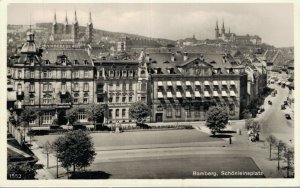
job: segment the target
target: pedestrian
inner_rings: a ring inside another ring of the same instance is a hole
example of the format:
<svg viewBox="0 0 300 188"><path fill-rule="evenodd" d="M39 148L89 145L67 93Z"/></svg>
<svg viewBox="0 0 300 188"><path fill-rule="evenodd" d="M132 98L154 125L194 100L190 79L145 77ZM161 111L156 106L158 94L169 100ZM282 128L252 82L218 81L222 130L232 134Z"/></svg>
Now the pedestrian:
<svg viewBox="0 0 300 188"><path fill-rule="evenodd" d="M230 136L229 139L229 143L232 144L232 140Z"/></svg>

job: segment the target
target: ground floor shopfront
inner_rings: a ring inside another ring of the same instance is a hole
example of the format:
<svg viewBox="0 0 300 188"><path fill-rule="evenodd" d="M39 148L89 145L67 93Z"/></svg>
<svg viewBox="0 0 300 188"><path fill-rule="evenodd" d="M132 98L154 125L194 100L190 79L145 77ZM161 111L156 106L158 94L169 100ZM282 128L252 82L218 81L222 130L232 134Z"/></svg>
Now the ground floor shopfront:
<svg viewBox="0 0 300 188"><path fill-rule="evenodd" d="M181 121L179 122L190 121L206 121L206 114L210 107L215 106L219 106L223 107L228 113L230 119L239 119L240 107L239 103L236 98L227 98L229 99L215 100L217 99L211 100L186 100L168 101L164 101L158 100L153 102L152 109L152 113L151 122L174 122Z"/></svg>

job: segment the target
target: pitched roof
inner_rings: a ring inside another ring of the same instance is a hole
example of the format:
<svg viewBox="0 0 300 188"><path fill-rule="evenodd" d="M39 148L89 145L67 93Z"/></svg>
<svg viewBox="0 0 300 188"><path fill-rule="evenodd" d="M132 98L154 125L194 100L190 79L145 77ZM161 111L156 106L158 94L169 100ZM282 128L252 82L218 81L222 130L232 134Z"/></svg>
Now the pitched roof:
<svg viewBox="0 0 300 188"><path fill-rule="evenodd" d="M201 61L202 58L205 64L206 63L214 68L220 68L223 73L226 73L225 69L232 68L241 68L244 66L239 65L233 58L229 53L225 55L221 53L188 53L187 55L188 59L184 61L184 54L180 53L153 53L149 54L151 65L154 68L161 68L162 73L167 73L166 69L173 68L176 73L181 73L178 69L178 67L186 66L188 64L196 60L197 61ZM174 62L171 58L173 54L174 58Z"/></svg>
<svg viewBox="0 0 300 188"><path fill-rule="evenodd" d="M43 52L42 57L43 60L48 60L52 63L55 63L59 57L63 55L67 56L67 57L70 62L74 62L76 60L78 61L78 65L90 66L94 65L92 63L92 61L87 51L83 49L58 49L60 50L54 49L47 49ZM84 61L88 61L88 65L85 64Z"/></svg>

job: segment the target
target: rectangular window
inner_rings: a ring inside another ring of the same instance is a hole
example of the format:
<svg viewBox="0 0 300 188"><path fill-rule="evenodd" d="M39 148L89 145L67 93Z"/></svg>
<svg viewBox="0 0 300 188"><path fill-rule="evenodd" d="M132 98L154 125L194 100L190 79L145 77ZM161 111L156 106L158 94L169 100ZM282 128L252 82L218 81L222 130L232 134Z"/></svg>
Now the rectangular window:
<svg viewBox="0 0 300 188"><path fill-rule="evenodd" d="M67 72L66 71L62 71L62 78L66 78L67 76Z"/></svg>
<svg viewBox="0 0 300 188"><path fill-rule="evenodd" d="M180 105L176 105L176 117L181 117L181 106Z"/></svg>
<svg viewBox="0 0 300 188"><path fill-rule="evenodd" d="M133 97L129 96L129 102L132 102L132 98Z"/></svg>
<svg viewBox="0 0 300 188"><path fill-rule="evenodd" d="M78 121L81 122L87 122L87 120L86 113L83 111L79 111L78 114Z"/></svg>
<svg viewBox="0 0 300 188"><path fill-rule="evenodd" d="M30 90L29 88L30 92L34 92L35 90L34 84L30 84Z"/></svg>
<svg viewBox="0 0 300 188"><path fill-rule="evenodd" d="M44 112L43 117L43 119L42 123L45 124L51 124L52 122L52 114L49 112Z"/></svg>
<svg viewBox="0 0 300 188"><path fill-rule="evenodd" d="M109 90L113 90L113 84L111 82L109 85Z"/></svg>
<svg viewBox="0 0 300 188"><path fill-rule="evenodd" d="M75 71L75 78L79 78L79 71Z"/></svg>
<svg viewBox="0 0 300 188"><path fill-rule="evenodd" d="M122 90L125 91L126 91L126 83L123 83L122 86Z"/></svg>
<svg viewBox="0 0 300 188"><path fill-rule="evenodd" d="M22 70L18 70L18 78L22 78Z"/></svg>
<svg viewBox="0 0 300 188"><path fill-rule="evenodd" d="M112 103L113 101L113 97L109 97L109 103Z"/></svg>
<svg viewBox="0 0 300 188"><path fill-rule="evenodd" d="M126 96L124 96L123 95L122 100L123 103L126 102Z"/></svg>
<svg viewBox="0 0 300 188"><path fill-rule="evenodd" d="M48 85L47 84L43 84L43 91L47 91L48 87Z"/></svg>
<svg viewBox="0 0 300 188"><path fill-rule="evenodd" d="M120 113L119 115L119 109L116 109L116 115L115 113L116 117L119 117Z"/></svg>
<svg viewBox="0 0 300 188"><path fill-rule="evenodd" d="M116 89L119 90L120 88L120 84L118 83L116 83Z"/></svg>
<svg viewBox="0 0 300 188"><path fill-rule="evenodd" d="M89 84L88 83L84 83L84 91L89 91Z"/></svg>
<svg viewBox="0 0 300 188"><path fill-rule="evenodd" d="M172 107L173 106L169 105L167 107L167 117L172 117Z"/></svg>
<svg viewBox="0 0 300 188"><path fill-rule="evenodd" d="M118 103L120 98L119 96L116 96L116 103Z"/></svg>
<svg viewBox="0 0 300 188"><path fill-rule="evenodd" d="M133 86L132 88L132 83L129 83L129 90L132 90Z"/></svg>
<svg viewBox="0 0 300 188"><path fill-rule="evenodd" d="M84 105L85 104L88 104L88 98L86 96L83 100Z"/></svg>
<svg viewBox="0 0 300 188"><path fill-rule="evenodd" d="M113 118L112 117L113 110L111 109L109 109L109 118Z"/></svg>
<svg viewBox="0 0 300 188"><path fill-rule="evenodd" d="M78 98L74 98L73 101L74 104L78 104Z"/></svg>
<svg viewBox="0 0 300 188"><path fill-rule="evenodd" d="M30 78L32 78L32 80L35 76L35 75L34 71L31 71L30 74Z"/></svg>
<svg viewBox="0 0 300 188"><path fill-rule="evenodd" d="M122 109L122 117L125 117L126 115L126 109Z"/></svg>
<svg viewBox="0 0 300 188"><path fill-rule="evenodd" d="M34 98L30 98L30 105L34 105Z"/></svg>
<svg viewBox="0 0 300 188"><path fill-rule="evenodd" d="M45 96L43 99L43 104L51 104L51 96Z"/></svg>
<svg viewBox="0 0 300 188"><path fill-rule="evenodd" d="M64 93L66 90L66 84L64 83L62 83L61 88L61 89Z"/></svg>
<svg viewBox="0 0 300 188"><path fill-rule="evenodd" d="M88 71L84 71L84 77L87 78L89 77L89 72Z"/></svg>
<svg viewBox="0 0 300 188"><path fill-rule="evenodd" d="M79 84L77 83L74 84L74 89L75 91L79 91Z"/></svg>
<svg viewBox="0 0 300 188"><path fill-rule="evenodd" d="M52 84L48 84L48 91L52 91Z"/></svg>

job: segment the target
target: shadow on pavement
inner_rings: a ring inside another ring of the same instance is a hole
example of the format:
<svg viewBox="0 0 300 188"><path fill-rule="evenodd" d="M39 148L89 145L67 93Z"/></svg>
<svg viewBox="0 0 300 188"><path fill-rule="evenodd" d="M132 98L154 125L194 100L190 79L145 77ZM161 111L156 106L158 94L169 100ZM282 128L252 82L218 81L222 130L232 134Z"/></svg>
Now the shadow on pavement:
<svg viewBox="0 0 300 188"><path fill-rule="evenodd" d="M111 175L111 174L101 171L86 171L84 172L76 172L76 173L71 175L69 179L108 179Z"/></svg>
<svg viewBox="0 0 300 188"><path fill-rule="evenodd" d="M226 130L221 130L223 131L219 131L219 133L236 133L236 131Z"/></svg>
<svg viewBox="0 0 300 188"><path fill-rule="evenodd" d="M228 138L232 137L232 135L224 134L220 134L216 135L210 135L210 137L217 138Z"/></svg>

